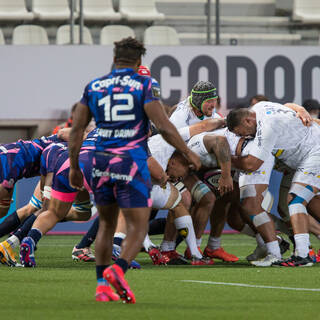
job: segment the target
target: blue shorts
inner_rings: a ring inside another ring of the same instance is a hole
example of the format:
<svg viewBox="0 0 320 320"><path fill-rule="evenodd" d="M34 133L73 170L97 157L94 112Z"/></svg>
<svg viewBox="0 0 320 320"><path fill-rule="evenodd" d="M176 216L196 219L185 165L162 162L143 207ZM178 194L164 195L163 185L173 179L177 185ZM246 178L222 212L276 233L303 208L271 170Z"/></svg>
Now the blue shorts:
<svg viewBox="0 0 320 320"><path fill-rule="evenodd" d="M101 206L108 205L117 202L120 208L128 208L151 207L152 203L150 196L150 192L152 187L150 175L146 159L135 159L129 155L118 155L100 152L96 152L93 162L92 179L92 189L96 204Z"/></svg>
<svg viewBox="0 0 320 320"><path fill-rule="evenodd" d="M51 196L54 198L64 202L73 202L77 195L78 191L70 186L69 181L69 176L70 166L69 155L68 151L63 151L60 155L58 159L54 170L54 174L52 186L52 191ZM83 184L87 191L91 193L91 189L90 185L91 183L92 161L94 153L90 150L82 150L81 148L79 155L79 165L83 175Z"/></svg>

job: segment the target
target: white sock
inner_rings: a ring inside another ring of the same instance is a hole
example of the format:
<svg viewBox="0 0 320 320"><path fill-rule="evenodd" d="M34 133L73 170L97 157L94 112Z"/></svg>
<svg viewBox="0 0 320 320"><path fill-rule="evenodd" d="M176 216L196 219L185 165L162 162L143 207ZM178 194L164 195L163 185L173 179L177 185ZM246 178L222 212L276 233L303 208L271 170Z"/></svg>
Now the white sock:
<svg viewBox="0 0 320 320"><path fill-rule="evenodd" d="M305 258L308 256L309 252L309 234L307 233L302 233L294 235L294 236L296 247L297 255L303 258Z"/></svg>
<svg viewBox="0 0 320 320"><path fill-rule="evenodd" d="M251 237L255 237L256 234L255 233L253 229L247 224L245 224L243 228L240 232L243 234L247 235Z"/></svg>
<svg viewBox="0 0 320 320"><path fill-rule="evenodd" d="M219 237L214 237L210 236L208 240L208 247L213 250L218 249L221 247L221 238Z"/></svg>
<svg viewBox="0 0 320 320"><path fill-rule="evenodd" d="M192 256L194 256L197 258L201 259L203 257L202 256L197 247L196 239L193 225L191 216L190 215L186 215L175 219L174 222L175 225L177 230L186 229L185 240L190 250Z"/></svg>
<svg viewBox="0 0 320 320"><path fill-rule="evenodd" d="M277 240L269 242L268 242L265 244L267 248L268 253L269 253L278 258L281 259L281 257L280 248Z"/></svg>
<svg viewBox="0 0 320 320"><path fill-rule="evenodd" d="M20 241L19 238L14 235L13 235L11 236L7 239L7 240L13 249L14 249L20 245Z"/></svg>
<svg viewBox="0 0 320 320"><path fill-rule="evenodd" d="M265 246L265 243L263 239L259 233L257 233L256 236L256 241L259 247Z"/></svg>
<svg viewBox="0 0 320 320"><path fill-rule="evenodd" d="M198 239L196 239L197 248L198 247L200 247L202 242L202 238Z"/></svg>
<svg viewBox="0 0 320 320"><path fill-rule="evenodd" d="M143 246L146 252L147 250L147 253L149 249L153 247L155 247L155 246L150 239L148 234L147 234L143 242Z"/></svg>
<svg viewBox="0 0 320 320"><path fill-rule="evenodd" d="M161 251L170 251L175 250L175 241L169 241L163 240L160 247L161 249Z"/></svg>

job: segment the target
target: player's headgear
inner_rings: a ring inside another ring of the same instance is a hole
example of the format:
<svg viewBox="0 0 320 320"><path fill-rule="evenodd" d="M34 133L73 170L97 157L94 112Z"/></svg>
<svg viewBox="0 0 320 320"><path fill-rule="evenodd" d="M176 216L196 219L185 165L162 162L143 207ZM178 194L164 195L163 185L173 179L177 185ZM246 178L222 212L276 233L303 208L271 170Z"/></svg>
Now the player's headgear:
<svg viewBox="0 0 320 320"><path fill-rule="evenodd" d="M194 86L192 90L191 91L190 98L190 102L192 106L202 112L203 112L203 104L207 101L213 99L218 99L217 90L213 84L209 81L198 81Z"/></svg>
<svg viewBox="0 0 320 320"><path fill-rule="evenodd" d="M151 75L150 69L146 66L144 66L140 65L138 71L138 73L139 75L148 76L150 77Z"/></svg>

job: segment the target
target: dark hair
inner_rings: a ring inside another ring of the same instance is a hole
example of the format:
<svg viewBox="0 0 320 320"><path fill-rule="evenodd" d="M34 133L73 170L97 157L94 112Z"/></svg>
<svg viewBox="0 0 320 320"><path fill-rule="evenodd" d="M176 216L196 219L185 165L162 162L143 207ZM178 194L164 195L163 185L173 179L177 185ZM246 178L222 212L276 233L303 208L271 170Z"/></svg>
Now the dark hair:
<svg viewBox="0 0 320 320"><path fill-rule="evenodd" d="M314 99L308 99L304 101L302 105L307 111L320 109L320 105L318 101Z"/></svg>
<svg viewBox="0 0 320 320"><path fill-rule="evenodd" d="M241 124L242 119L247 115L248 115L249 111L248 108L240 108L236 109L233 109L227 116L227 126L230 131L233 131L235 127L236 127Z"/></svg>
<svg viewBox="0 0 320 320"><path fill-rule="evenodd" d="M252 97L251 98L249 102L250 107L252 104L252 102L254 99L258 101L258 102L263 101L269 101L269 99L265 96L261 94L258 94Z"/></svg>
<svg viewBox="0 0 320 320"><path fill-rule="evenodd" d="M120 41L116 42L114 42L114 55L115 63L132 64L136 63L141 57L145 54L146 50L143 44L137 40L131 37L127 37L129 38L125 38Z"/></svg>

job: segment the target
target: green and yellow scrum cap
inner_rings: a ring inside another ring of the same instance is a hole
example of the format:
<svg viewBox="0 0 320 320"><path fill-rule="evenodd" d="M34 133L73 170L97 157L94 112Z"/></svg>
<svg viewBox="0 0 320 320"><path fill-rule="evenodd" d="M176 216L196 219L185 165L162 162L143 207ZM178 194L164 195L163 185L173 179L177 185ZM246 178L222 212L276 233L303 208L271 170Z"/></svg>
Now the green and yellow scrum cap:
<svg viewBox="0 0 320 320"><path fill-rule="evenodd" d="M203 104L207 101L213 99L217 99L218 97L217 90L213 84L209 81L198 81L194 86L190 94L190 102L192 106L193 107L197 109L203 113Z"/></svg>

